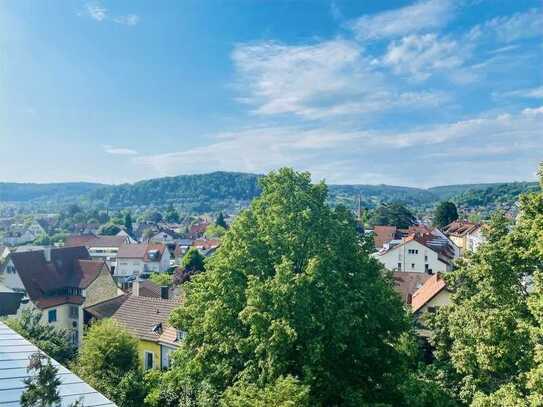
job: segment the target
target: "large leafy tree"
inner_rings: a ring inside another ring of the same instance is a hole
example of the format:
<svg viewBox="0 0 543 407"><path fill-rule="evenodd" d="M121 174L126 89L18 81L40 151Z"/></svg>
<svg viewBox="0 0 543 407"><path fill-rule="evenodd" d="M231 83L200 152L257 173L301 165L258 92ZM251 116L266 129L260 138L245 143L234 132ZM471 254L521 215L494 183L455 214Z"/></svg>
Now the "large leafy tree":
<svg viewBox="0 0 543 407"><path fill-rule="evenodd" d="M38 351L30 356L27 370L30 375L23 381L26 387L21 396L20 403L22 407L50 406L55 405L61 401L58 389L61 382L57 375L59 371L46 356Z"/></svg>
<svg viewBox="0 0 543 407"><path fill-rule="evenodd" d="M435 226L442 228L447 225L453 221L458 219L458 212L455 204L449 201L445 201L438 204L434 212L434 216L433 221Z"/></svg>
<svg viewBox="0 0 543 407"><path fill-rule="evenodd" d="M478 406L541 405L543 401L543 354L541 345L543 336L543 293L542 289L543 257L543 193L522 196L520 215L512 229L505 218L498 214L494 216L486 233L487 241L476 253L470 254L460 267L447 278L450 286L454 290L452 305L439 311L431 323L434 329L438 374L446 388L462 402Z"/></svg>
<svg viewBox="0 0 543 407"><path fill-rule="evenodd" d="M374 209L371 214L368 222L372 227L378 225L385 225L396 226L400 228L407 228L416 223L416 219L412 212L404 206L399 203L392 203L388 204L383 204Z"/></svg>
<svg viewBox="0 0 543 407"><path fill-rule="evenodd" d="M145 394L141 369L138 356L137 340L133 337L113 319L104 319L93 324L86 333L77 362L74 366L74 370L86 381L120 406L133 406L142 405Z"/></svg>
<svg viewBox="0 0 543 407"><path fill-rule="evenodd" d="M4 321L8 326L31 342L48 355L62 364L66 364L74 358L77 350L71 340L71 337L68 331L46 324L42 322L42 313L34 309L24 309L18 318L9 318Z"/></svg>
<svg viewBox="0 0 543 407"><path fill-rule="evenodd" d="M247 401L253 397L257 405L265 405L271 393L278 391L291 402L279 405L359 405L382 402L402 405L398 376L402 371L402 354L396 344L408 323L399 298L393 291L391 281L360 243L352 214L341 206L332 211L325 203L328 188L322 183L313 186L308 173L297 173L288 168L271 173L262 180L262 195L254 200L249 209L241 213L225 235L220 249L206 264L207 271L199 275L188 284L184 305L173 313L171 323L189 333L175 356L175 363L163 380L163 394L191 400L199 405L249 405Z"/></svg>
<svg viewBox="0 0 543 407"><path fill-rule="evenodd" d="M191 247L185 254L182 260L182 264L183 268L187 271L205 271L205 266L204 262L205 258L200 253L197 248Z"/></svg>

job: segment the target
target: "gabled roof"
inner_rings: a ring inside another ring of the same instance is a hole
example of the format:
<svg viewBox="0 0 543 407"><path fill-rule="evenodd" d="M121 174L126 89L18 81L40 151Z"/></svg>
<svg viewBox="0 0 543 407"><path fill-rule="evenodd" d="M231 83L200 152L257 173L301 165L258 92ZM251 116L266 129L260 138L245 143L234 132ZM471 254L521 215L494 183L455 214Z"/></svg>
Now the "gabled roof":
<svg viewBox="0 0 543 407"><path fill-rule="evenodd" d="M87 288L96 278L103 268L108 268L102 260L92 260L86 248L80 246L50 249L50 261L46 261L44 250L9 253L9 258L13 263L31 301L39 307L44 308L64 303L83 303L83 297L70 295L65 296L57 292L65 288Z"/></svg>
<svg viewBox="0 0 543 407"><path fill-rule="evenodd" d="M123 302L119 308L111 317L124 325L131 332L140 339L156 342L158 342L159 338L163 331L153 331L160 323L165 329L170 313L182 303L179 299L174 299L168 300L156 298L137 296L128 296L128 298Z"/></svg>
<svg viewBox="0 0 543 407"><path fill-rule="evenodd" d="M31 343L0 321L0 404L8 406L19 406L21 397L26 388L24 380L31 375L28 370L31 355L37 352L44 353ZM58 370L58 376L61 382L58 389L61 400L60 406L69 406L80 399L81 403L86 407L115 407L115 404L93 388L72 372L51 358L47 357Z"/></svg>
<svg viewBox="0 0 543 407"><path fill-rule="evenodd" d="M419 310L432 299L438 294L442 291L447 288L446 284L441 275L438 273L431 276L431 278L426 281L422 287L413 294L411 303L413 312L417 312Z"/></svg>
<svg viewBox="0 0 543 407"><path fill-rule="evenodd" d="M160 261L166 249L165 245L161 243L142 243L140 244L127 244L120 246L117 256L118 259L122 258L126 258L141 259L144 261ZM153 258L152 252L157 252L156 258Z"/></svg>
<svg viewBox="0 0 543 407"><path fill-rule="evenodd" d="M220 240L216 239L198 239L194 241L193 240L192 246L198 248L206 250L217 248L220 244Z"/></svg>
<svg viewBox="0 0 543 407"><path fill-rule="evenodd" d="M393 272L394 285L394 289L400 295L402 299L406 304L410 304L412 297L416 291L422 287L427 280L432 276L426 273L412 272Z"/></svg>
<svg viewBox="0 0 543 407"><path fill-rule="evenodd" d="M84 246L88 248L93 247L119 247L127 242L127 236L111 236L88 234L84 234L82 235L72 235L67 237L65 243L65 247Z"/></svg>
<svg viewBox="0 0 543 407"><path fill-rule="evenodd" d="M460 220L456 220L444 227L443 231L446 235L450 236L463 237L474 232L481 227L481 224L467 221Z"/></svg>
<svg viewBox="0 0 543 407"><path fill-rule="evenodd" d="M99 319L108 318L112 316L119 308L129 296L128 294L122 294L122 295L102 301L103 302L96 303L88 307L85 307L85 311L91 314L94 318Z"/></svg>

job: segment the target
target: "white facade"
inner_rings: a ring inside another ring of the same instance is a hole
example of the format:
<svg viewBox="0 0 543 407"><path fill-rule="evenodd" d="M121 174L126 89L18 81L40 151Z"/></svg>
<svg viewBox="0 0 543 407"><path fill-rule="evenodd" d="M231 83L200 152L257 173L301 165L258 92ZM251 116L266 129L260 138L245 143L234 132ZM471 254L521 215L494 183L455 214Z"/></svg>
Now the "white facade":
<svg viewBox="0 0 543 407"><path fill-rule="evenodd" d="M165 231L159 231L149 238L149 242L154 243L172 244L176 242L176 240L174 236L169 233Z"/></svg>
<svg viewBox="0 0 543 407"><path fill-rule="evenodd" d="M405 243L400 244L383 252L375 253L374 257L382 263L388 270L395 271L408 272L431 273L446 272L451 270L451 266L439 259L438 253L415 240L411 240Z"/></svg>
<svg viewBox="0 0 543 407"><path fill-rule="evenodd" d="M146 261L142 258L124 258L118 257L116 267L114 271L114 277L125 277L136 276L144 273L163 272L167 271L170 266L170 253L166 247L160 259L156 261Z"/></svg>

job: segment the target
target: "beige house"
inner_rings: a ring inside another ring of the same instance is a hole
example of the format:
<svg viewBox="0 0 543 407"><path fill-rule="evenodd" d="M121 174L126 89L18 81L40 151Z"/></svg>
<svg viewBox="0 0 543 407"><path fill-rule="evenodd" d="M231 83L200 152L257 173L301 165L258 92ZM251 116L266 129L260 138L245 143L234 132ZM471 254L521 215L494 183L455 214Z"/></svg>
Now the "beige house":
<svg viewBox="0 0 543 407"><path fill-rule="evenodd" d="M452 222L443 229L443 233L460 248L460 255L463 255L467 251L475 251L484 240L482 233L482 229L481 224L458 220Z"/></svg>
<svg viewBox="0 0 543 407"><path fill-rule="evenodd" d="M448 288L442 276L439 273L432 276L412 295L411 302L411 308L419 323L419 329L418 331L421 336L429 336L430 332L422 322L420 317L427 313L435 313L440 307L448 306L451 302L451 292Z"/></svg>

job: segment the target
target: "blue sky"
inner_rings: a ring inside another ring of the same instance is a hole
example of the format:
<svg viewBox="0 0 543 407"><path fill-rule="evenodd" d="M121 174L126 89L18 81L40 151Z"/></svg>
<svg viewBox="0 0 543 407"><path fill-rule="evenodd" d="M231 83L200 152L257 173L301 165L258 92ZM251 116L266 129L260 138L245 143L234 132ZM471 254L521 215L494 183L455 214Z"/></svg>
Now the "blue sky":
<svg viewBox="0 0 543 407"><path fill-rule="evenodd" d="M417 186L535 179L536 169L543 156L543 12L539 1L518 0L334 1L248 1L77 1L47 2L7 0L0 3L0 180L21 182L86 181L117 183L155 177L222 170L264 173L284 165L310 171L316 180L323 178L332 183L382 183Z"/></svg>

